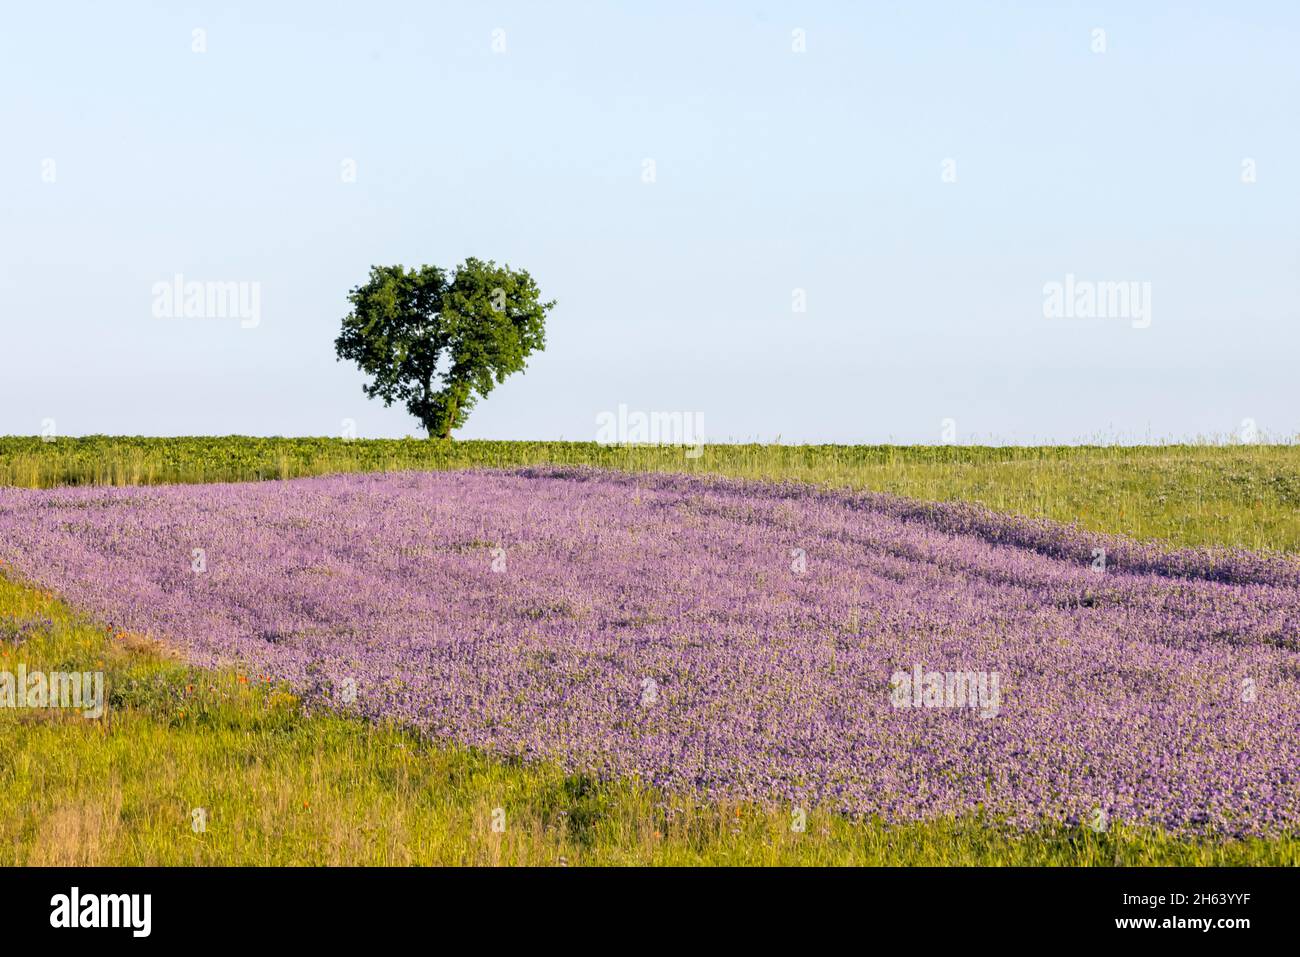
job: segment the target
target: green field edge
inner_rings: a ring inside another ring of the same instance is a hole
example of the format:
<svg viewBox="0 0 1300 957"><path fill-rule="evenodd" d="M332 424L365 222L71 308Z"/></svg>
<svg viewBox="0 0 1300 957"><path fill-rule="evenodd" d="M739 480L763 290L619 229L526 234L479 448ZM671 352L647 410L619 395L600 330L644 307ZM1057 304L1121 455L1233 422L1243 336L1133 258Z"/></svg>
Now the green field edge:
<svg viewBox="0 0 1300 957"><path fill-rule="evenodd" d="M669 446L615 446L586 442L525 442L469 440L200 437L161 438L92 436L76 438L0 437L0 485L33 488L79 485L128 486L179 483L279 480L339 473L403 470L583 465L634 472L678 472L770 481L798 481L830 488L887 492L925 501L968 501L1001 512L1051 519L1088 530L1178 546L1244 548L1261 551L1300 552L1300 445L1178 444L1143 446L875 446L747 444L705 445L698 450Z"/></svg>

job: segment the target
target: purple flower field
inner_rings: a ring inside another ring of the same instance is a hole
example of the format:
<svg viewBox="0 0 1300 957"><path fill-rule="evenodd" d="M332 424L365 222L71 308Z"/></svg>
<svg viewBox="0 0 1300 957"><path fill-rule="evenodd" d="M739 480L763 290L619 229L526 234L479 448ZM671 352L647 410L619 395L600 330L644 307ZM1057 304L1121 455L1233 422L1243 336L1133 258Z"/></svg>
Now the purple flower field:
<svg viewBox="0 0 1300 957"><path fill-rule="evenodd" d="M437 738L703 796L814 805L897 820L981 812L1018 826L1087 821L1100 809L1109 821L1156 824L1174 831L1269 835L1300 831L1300 565L1288 558L1240 552L1170 551L959 505L926 505L890 497L674 476L539 469L509 472L392 473L244 484L116 489L0 490L0 558L101 621L166 638L198 665L229 664L289 682L312 700L406 722ZM961 703L960 676L970 672L984 693L975 705Z"/></svg>

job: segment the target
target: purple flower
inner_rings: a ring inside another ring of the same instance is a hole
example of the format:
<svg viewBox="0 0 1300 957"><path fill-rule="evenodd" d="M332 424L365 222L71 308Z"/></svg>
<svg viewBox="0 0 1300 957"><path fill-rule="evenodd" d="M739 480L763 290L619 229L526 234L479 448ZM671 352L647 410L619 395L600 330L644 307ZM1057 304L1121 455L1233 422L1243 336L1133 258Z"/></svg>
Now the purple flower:
<svg viewBox="0 0 1300 957"><path fill-rule="evenodd" d="M1018 826L1098 820L1258 835L1297 832L1300 816L1300 565L1291 557L1238 551L1171 550L962 505L714 479L541 468L524 470L351 475L270 483L116 489L0 490L0 557L82 609L133 630L165 636L200 665L236 664L289 682L322 704L401 721L441 739L604 776L633 776L662 788L728 798L805 803L898 820L980 812ZM911 682L978 676L998 707L981 709L896 687L900 673Z"/></svg>

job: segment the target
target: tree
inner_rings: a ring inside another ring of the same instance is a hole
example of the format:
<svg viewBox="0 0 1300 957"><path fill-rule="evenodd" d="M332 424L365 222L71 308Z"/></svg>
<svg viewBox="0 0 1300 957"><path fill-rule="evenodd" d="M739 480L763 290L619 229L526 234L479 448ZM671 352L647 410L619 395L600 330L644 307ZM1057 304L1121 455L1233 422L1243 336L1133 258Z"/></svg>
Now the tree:
<svg viewBox="0 0 1300 957"><path fill-rule="evenodd" d="M487 395L510 374L524 369L528 355L544 347L545 318L555 302L541 302L537 285L527 272L470 257L451 273L430 264L408 270L402 266L372 267L368 282L349 291L353 311L345 317L335 344L338 360L352 359L372 379L362 387L369 398L382 398L387 407L400 400L432 437L450 438L452 430L462 426L478 399Z"/></svg>

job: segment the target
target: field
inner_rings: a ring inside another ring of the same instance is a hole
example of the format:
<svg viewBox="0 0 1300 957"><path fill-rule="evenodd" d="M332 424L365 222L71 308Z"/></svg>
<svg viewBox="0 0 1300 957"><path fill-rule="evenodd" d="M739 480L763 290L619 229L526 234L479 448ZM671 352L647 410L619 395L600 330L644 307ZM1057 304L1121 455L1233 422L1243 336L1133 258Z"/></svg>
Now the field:
<svg viewBox="0 0 1300 957"><path fill-rule="evenodd" d="M267 478L399 467L466 468L559 462L800 481L982 502L1000 511L1080 520L1074 530L953 505L938 508L822 490L556 470L367 476L214 488L0 490L0 652L51 671L103 660L112 696L107 720L2 712L0 863L1232 863L1297 862L1296 562L1287 555L1176 550L1178 545L1295 550L1294 448L1188 446L1123 449L709 447L698 461L677 450L510 443L334 442L327 440L3 440L0 475L26 487ZM996 716L894 707L889 676L913 667L998 672L1005 682ZM1089 563L1102 547L1109 563L1101 574ZM204 572L191 568L193 548L204 548Z"/></svg>
<svg viewBox="0 0 1300 957"><path fill-rule="evenodd" d="M688 458L680 448L600 446L594 443L390 440L224 437L151 438L94 436L81 438L0 437L0 485L27 487L252 481L360 471L581 464L622 470L688 472L889 492L928 501L959 500L983 504L992 509L1077 524L1089 530L1186 545L1300 551L1300 445L1199 444L1195 445L1008 447L954 446L859 446L707 445L699 458Z"/></svg>

